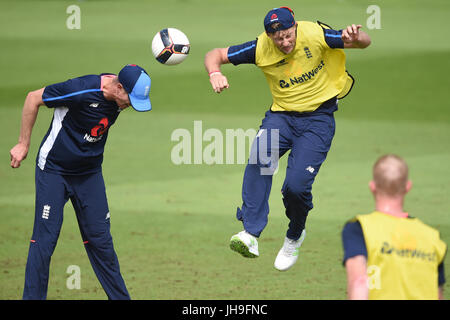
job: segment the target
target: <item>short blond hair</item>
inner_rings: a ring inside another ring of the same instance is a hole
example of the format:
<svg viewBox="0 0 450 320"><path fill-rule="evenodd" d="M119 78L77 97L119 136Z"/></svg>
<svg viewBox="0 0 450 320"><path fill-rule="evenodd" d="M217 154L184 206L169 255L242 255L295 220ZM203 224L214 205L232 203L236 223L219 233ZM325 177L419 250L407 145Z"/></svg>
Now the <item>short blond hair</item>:
<svg viewBox="0 0 450 320"><path fill-rule="evenodd" d="M408 166L404 159L394 154L388 154L380 157L373 166L373 179L375 183L377 191L381 194L389 196L401 196L407 193L407 189L408 175L409 171Z"/></svg>

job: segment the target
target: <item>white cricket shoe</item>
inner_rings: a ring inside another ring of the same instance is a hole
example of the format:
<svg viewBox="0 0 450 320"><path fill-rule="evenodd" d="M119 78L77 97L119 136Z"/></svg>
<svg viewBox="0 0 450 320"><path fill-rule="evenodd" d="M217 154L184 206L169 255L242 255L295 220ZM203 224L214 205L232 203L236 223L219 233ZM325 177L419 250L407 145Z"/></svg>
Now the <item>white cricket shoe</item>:
<svg viewBox="0 0 450 320"><path fill-rule="evenodd" d="M230 248L234 251L238 252L243 256L249 258L255 258L259 256L258 247L258 243L257 238L250 234L244 230L235 235L233 235L230 241Z"/></svg>
<svg viewBox="0 0 450 320"><path fill-rule="evenodd" d="M298 258L299 253L299 249L306 236L306 232L304 229L302 233L298 240L293 240L286 237L283 246L278 253L274 263L274 267L280 271L285 271L292 267L296 262Z"/></svg>

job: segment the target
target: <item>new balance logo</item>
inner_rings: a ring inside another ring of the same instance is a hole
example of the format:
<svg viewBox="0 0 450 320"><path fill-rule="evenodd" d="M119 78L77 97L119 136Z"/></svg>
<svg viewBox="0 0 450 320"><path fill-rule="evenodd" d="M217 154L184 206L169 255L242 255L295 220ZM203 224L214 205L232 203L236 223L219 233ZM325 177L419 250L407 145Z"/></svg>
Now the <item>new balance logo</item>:
<svg viewBox="0 0 450 320"><path fill-rule="evenodd" d="M314 173L315 169L311 166L309 166L305 169L311 173Z"/></svg>
<svg viewBox="0 0 450 320"><path fill-rule="evenodd" d="M43 219L47 219L49 218L50 208L52 208L48 205L44 205L43 210L42 217Z"/></svg>

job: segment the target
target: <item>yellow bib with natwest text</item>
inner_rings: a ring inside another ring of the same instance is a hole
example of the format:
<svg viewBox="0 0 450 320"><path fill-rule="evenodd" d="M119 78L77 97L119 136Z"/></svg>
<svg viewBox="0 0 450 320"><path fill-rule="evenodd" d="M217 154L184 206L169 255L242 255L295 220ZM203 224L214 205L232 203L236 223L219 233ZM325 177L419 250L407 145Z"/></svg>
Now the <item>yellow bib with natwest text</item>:
<svg viewBox="0 0 450 320"><path fill-rule="evenodd" d="M296 44L294 50L287 55L278 49L265 32L258 37L256 49L255 63L263 72L271 90L273 101L271 111L294 111L303 112L314 111L324 102L334 97L343 98L350 90L353 84L353 79L345 70L345 54L343 50L330 48L325 41L323 28L328 28L318 23L299 21L298 23Z"/></svg>
<svg viewBox="0 0 450 320"><path fill-rule="evenodd" d="M367 250L368 258L367 262L369 295L369 300L419 300L438 299L438 267L445 257L447 246L440 238L438 231L415 218L400 218L376 211L370 214L355 217L361 223Z"/></svg>

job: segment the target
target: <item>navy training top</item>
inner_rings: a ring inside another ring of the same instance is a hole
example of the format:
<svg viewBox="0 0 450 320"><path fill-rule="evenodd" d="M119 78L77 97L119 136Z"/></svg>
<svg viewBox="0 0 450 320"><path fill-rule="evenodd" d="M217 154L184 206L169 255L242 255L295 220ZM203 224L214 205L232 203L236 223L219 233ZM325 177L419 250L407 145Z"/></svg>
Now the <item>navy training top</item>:
<svg viewBox="0 0 450 320"><path fill-rule="evenodd" d="M45 87L42 98L46 106L50 108L55 108L52 123L41 143L36 161L37 166L42 170L54 173L68 175L77 175L97 172L101 170L104 148L107 139L109 127L114 124L121 110L115 102L106 100L102 90L102 77L110 77L114 74L102 74L100 75L88 75L72 79Z"/></svg>

